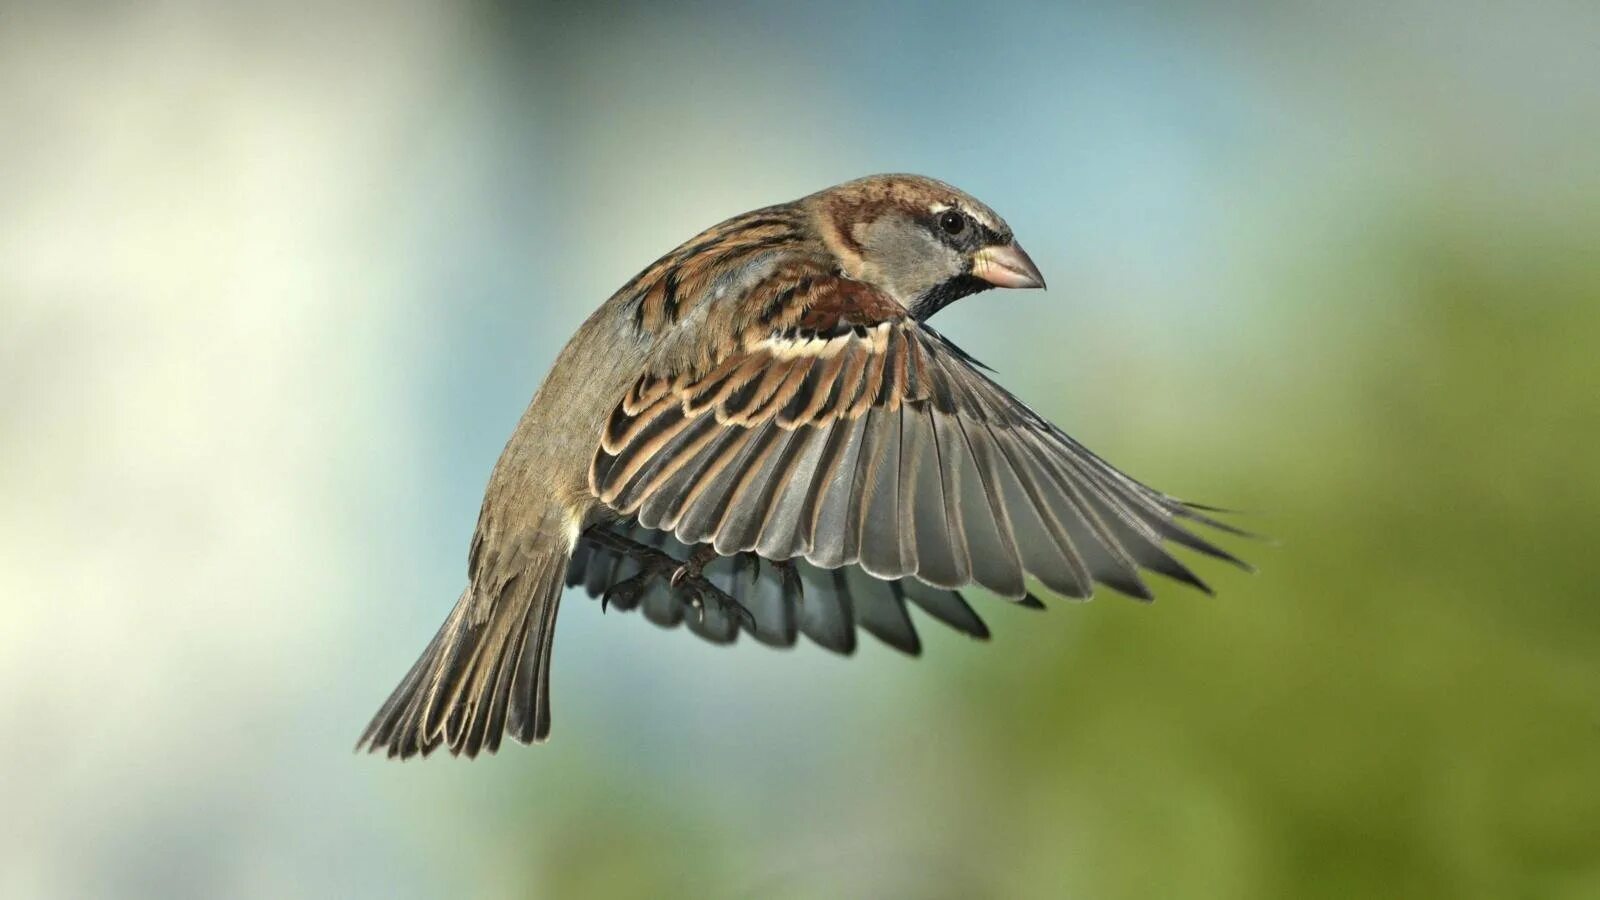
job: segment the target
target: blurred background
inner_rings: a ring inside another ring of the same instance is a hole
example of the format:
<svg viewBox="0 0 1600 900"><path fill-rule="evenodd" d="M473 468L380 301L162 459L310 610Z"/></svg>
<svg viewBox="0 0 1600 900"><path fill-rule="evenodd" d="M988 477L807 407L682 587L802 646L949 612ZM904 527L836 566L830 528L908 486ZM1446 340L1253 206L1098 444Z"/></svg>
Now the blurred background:
<svg viewBox="0 0 1600 900"><path fill-rule="evenodd" d="M1600 5L1572 3L1127 4L676 5L341 4L304 8L175 2L0 7L0 796L0 896L23 897L1555 897L1600 897L1600 472ZM1050 280L1049 292L981 295L941 313L937 324L1040 410L1134 475L1181 496L1250 511L1236 520L1281 542L1229 544L1261 567L1255 577L1199 561L1215 600L1164 583L1153 607L1112 595L1039 613L980 599L994 639L979 644L930 626L920 661L866 640L855 657L709 645L568 593L555 652L553 742L483 760L394 764L350 753L355 737L457 597L483 484L506 436L567 335L609 293L662 252L717 219L871 172L899 169L951 180L1005 214Z"/></svg>

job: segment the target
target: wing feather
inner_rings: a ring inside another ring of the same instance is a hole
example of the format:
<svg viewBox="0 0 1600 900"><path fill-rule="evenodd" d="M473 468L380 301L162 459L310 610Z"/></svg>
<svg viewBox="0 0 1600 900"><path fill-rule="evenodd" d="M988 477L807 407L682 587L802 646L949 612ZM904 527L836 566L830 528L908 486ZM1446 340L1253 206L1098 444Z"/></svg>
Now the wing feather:
<svg viewBox="0 0 1600 900"><path fill-rule="evenodd" d="M651 373L630 389L608 422L591 469L591 489L615 511L647 528L669 530L686 545L710 544L723 556L753 552L766 560L798 559L822 572L858 566L863 577L925 584L940 597L973 584L1020 602L1028 602L1027 575L1064 597L1088 597L1098 583L1142 599L1152 595L1139 572L1153 571L1209 592L1209 587L1167 549L1173 544L1243 566L1236 557L1190 530L1190 524L1238 531L1121 473L1045 420L986 376L972 359L936 332L910 319L890 301L866 299L867 287L833 276L814 275L768 304L770 313L739 339L740 349L696 372ZM818 584L816 609L801 608L794 628L841 652L855 622L909 653L921 644L892 613L865 599L849 607L860 588L830 579ZM804 318L781 305L792 297L814 305ZM701 622L709 637L727 636L729 624ZM766 637L779 642L789 632L775 626ZM591 589L616 571L584 580Z"/></svg>
<svg viewBox="0 0 1600 900"><path fill-rule="evenodd" d="M914 605L943 625L975 639L987 639L989 630L959 592L936 588L913 578L891 581L879 580L855 564L825 570L802 559L793 560L794 574L786 577L774 564L750 553L718 558L702 570L705 577L750 613L750 622L742 624L722 609L694 610L687 592L663 579L651 584L641 595L610 598L611 611L636 611L661 628L682 628L710 643L734 643L741 630L767 646L791 648L801 634L830 651L849 654L857 647L855 628L868 633L887 645L910 655L920 655L922 643L907 607ZM648 528L633 520L594 526L579 542L568 572L568 584L582 585L591 598L605 597L613 583L640 573L638 564L614 545L594 537L599 530L683 559L691 548L661 531Z"/></svg>

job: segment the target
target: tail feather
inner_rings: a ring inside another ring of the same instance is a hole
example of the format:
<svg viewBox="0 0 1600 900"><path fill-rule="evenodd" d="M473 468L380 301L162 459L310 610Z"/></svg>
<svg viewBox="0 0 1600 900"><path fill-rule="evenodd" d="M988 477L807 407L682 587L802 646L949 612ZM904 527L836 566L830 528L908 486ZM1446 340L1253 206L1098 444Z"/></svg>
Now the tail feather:
<svg viewBox="0 0 1600 900"><path fill-rule="evenodd" d="M520 573L493 589L481 583L464 591L439 631L371 721L357 743L357 750L384 751L391 758L407 759L446 746L452 755L476 756L480 752L496 753L504 733L524 743L546 740L550 726L549 681L551 645L567 564L565 553L547 553L528 561ZM481 596L484 590L493 590L493 597Z"/></svg>

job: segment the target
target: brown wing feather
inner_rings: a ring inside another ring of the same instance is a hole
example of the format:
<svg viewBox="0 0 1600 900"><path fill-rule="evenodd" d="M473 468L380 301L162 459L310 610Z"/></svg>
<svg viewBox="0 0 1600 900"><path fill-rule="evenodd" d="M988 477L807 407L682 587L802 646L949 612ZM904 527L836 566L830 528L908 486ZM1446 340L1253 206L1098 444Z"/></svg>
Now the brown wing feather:
<svg viewBox="0 0 1600 900"><path fill-rule="evenodd" d="M1024 572L1064 596L1087 597L1095 582L1147 599L1141 568L1209 589L1164 548L1169 541L1236 563L1237 559L1186 528L1184 523L1220 525L1199 511L1133 480L1086 450L985 376L960 350L869 286L819 271L791 267L754 289L761 314L742 334L741 349L694 372L646 375L625 395L609 422L591 469L591 488L601 500L643 527L668 531L685 544L712 543L723 556L751 551L774 561L798 557L824 570L856 565L882 580L912 577L947 590L976 583L1011 599L1025 598ZM893 633L891 615L876 623Z"/></svg>

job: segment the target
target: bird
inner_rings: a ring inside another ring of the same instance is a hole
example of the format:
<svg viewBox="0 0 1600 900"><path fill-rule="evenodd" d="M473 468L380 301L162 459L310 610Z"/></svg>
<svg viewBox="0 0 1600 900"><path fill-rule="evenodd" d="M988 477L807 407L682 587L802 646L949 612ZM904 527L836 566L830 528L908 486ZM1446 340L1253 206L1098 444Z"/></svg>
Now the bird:
<svg viewBox="0 0 1600 900"><path fill-rule="evenodd" d="M1045 288L1045 279L1004 220L987 205L944 182L913 174L882 174L849 181L794 200L734 216L692 237L639 272L590 315L560 352L492 469L467 556L467 584L439 630L364 730L356 748L404 759L443 749L466 758L498 751L504 738L539 744L550 736L552 646L563 589L579 584L605 608L640 609L660 625L682 624L720 644L745 632L764 644L791 646L799 634L842 654L855 648L855 626L910 654L921 650L907 604L976 639L989 633L962 592L977 589L1038 609L1037 584L1049 595L1087 599L1098 585L1145 600L1153 596L1141 572L1159 573L1211 594L1211 588L1170 552L1175 545L1249 569L1202 530L1245 535L1210 506L1187 502L1148 487L1104 461L998 384L989 369L927 324L945 306L987 290Z"/></svg>

